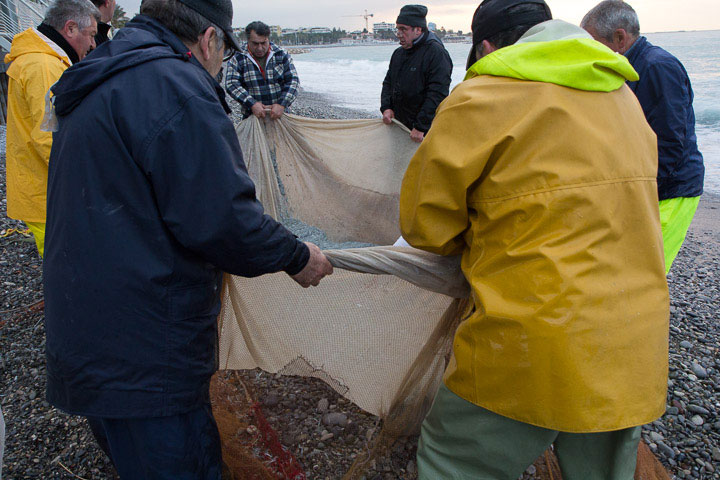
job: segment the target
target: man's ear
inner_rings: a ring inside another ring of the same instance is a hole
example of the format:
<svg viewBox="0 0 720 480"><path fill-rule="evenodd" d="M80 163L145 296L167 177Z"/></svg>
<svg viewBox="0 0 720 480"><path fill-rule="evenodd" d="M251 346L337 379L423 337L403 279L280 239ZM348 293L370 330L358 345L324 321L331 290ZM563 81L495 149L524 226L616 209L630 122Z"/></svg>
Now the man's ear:
<svg viewBox="0 0 720 480"><path fill-rule="evenodd" d="M481 50L479 55L478 58L482 58L481 57L489 54L497 50L497 48L492 43L487 40L483 40L480 46Z"/></svg>
<svg viewBox="0 0 720 480"><path fill-rule="evenodd" d="M618 27L613 33L613 45L617 46L618 53L624 54L627 48L628 41L630 37L624 29Z"/></svg>
<svg viewBox="0 0 720 480"><path fill-rule="evenodd" d="M71 38L75 37L79 32L79 25L73 20L68 20L65 24L63 28L61 33L65 36Z"/></svg>
<svg viewBox="0 0 720 480"><path fill-rule="evenodd" d="M214 44L213 39L217 39L217 34L214 27L209 27L203 34L199 36L199 49L204 61L210 60L211 54L211 49L214 48Z"/></svg>

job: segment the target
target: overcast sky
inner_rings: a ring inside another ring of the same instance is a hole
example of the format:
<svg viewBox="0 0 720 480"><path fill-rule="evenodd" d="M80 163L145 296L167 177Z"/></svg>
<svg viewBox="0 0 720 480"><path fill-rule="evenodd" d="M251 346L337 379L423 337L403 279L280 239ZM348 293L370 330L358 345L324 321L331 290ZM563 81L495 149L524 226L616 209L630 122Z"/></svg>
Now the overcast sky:
<svg viewBox="0 0 720 480"><path fill-rule="evenodd" d="M247 1L234 0L234 26L243 26L254 20L289 28L322 26L343 28L349 31L364 28L365 20L361 17L343 17L347 15L361 15L366 11L375 15L369 23L384 21L394 23L400 8L404 5L404 1L382 0L264 0ZM629 2L639 14L642 32L664 31L720 29L720 0L636 0ZM446 0L433 0L422 3L429 7L428 20L448 29L469 31L472 15L480 1ZM578 24L583 15L601 0L547 0L554 17ZM117 0L130 17L139 11L140 0Z"/></svg>

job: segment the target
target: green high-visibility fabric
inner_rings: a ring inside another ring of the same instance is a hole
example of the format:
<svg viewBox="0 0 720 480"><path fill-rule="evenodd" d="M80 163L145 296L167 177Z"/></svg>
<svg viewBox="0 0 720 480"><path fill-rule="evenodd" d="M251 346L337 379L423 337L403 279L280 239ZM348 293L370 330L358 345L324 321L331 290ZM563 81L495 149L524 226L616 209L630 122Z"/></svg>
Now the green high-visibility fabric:
<svg viewBox="0 0 720 480"><path fill-rule="evenodd" d="M40 256L42 259L44 255L45 231L46 229L46 224L43 222L25 222L33 236Z"/></svg>
<svg viewBox="0 0 720 480"><path fill-rule="evenodd" d="M417 457L419 480L516 480L553 442L564 480L632 480L634 476L641 426L617 431L585 434L565 433L533 426L504 417L470 403L453 393L444 384L440 387L430 412L422 426Z"/></svg>
<svg viewBox="0 0 720 480"><path fill-rule="evenodd" d="M686 235L699 204L700 197L680 197L660 201L659 203L666 271L668 273L685 239Z"/></svg>
<svg viewBox="0 0 720 480"><path fill-rule="evenodd" d="M469 68L465 80L480 75L487 75L550 83L582 90L609 92L619 89L627 81L637 81L640 77L624 56L615 53L597 41L587 38L572 38L540 42L518 43L495 51L483 57Z"/></svg>

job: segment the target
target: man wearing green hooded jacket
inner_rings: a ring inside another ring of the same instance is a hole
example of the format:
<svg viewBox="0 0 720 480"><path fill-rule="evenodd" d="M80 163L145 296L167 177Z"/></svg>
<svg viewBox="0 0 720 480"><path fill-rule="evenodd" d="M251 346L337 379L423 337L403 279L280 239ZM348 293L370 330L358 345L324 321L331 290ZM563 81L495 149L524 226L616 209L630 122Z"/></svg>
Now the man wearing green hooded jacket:
<svg viewBox="0 0 720 480"><path fill-rule="evenodd" d="M544 0L484 0L473 18L473 45L466 78L440 106L431 130L409 165L403 181L400 204L401 233L412 246L443 255L462 255L462 269L472 288L474 311L458 328L444 382L423 425L418 451L419 479L515 479L553 443L565 480L633 479L640 426L659 418L665 410L669 306L656 189L656 139L626 82L638 77L626 59L595 41L580 28L552 18Z"/></svg>

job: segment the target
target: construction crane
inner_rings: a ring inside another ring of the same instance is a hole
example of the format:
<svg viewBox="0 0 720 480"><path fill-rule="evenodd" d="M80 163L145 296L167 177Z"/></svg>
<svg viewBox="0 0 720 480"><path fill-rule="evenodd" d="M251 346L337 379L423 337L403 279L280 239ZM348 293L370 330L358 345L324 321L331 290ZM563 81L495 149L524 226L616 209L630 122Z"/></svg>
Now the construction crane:
<svg viewBox="0 0 720 480"><path fill-rule="evenodd" d="M362 17L365 19L366 25L366 31L370 33L368 20L370 17L374 17L374 14L370 13L369 15L366 10L364 10L364 14L358 15L345 15L341 17Z"/></svg>

